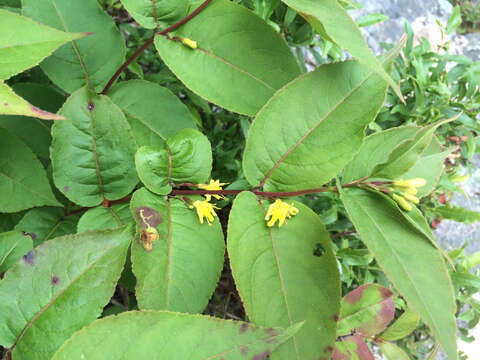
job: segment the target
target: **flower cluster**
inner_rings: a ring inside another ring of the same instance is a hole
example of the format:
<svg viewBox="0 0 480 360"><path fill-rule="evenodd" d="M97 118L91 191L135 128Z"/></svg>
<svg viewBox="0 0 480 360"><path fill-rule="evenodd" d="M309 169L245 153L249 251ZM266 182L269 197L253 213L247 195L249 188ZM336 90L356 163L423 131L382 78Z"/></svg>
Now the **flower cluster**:
<svg viewBox="0 0 480 360"><path fill-rule="evenodd" d="M203 224L205 217L209 226L213 223L214 219L217 215L214 209L220 209L210 202L213 196L216 200L224 199L223 195L212 194L205 194L205 200L202 201L198 200L194 201L190 208L195 208L201 224ZM222 187L228 183L221 183L220 180L210 180L210 184L201 184L195 185L201 189L211 191L219 191L223 189Z"/></svg>
<svg viewBox="0 0 480 360"><path fill-rule="evenodd" d="M285 222L286 224L286 218L291 219L290 218L295 215L300 211L296 208L295 208L293 203L289 204L279 199L277 199L274 203L269 206L265 219L267 222L267 227L271 227L275 225L276 221L278 221L278 228L282 227Z"/></svg>
<svg viewBox="0 0 480 360"><path fill-rule="evenodd" d="M414 179L405 180L401 179L393 181L392 184L393 188L389 188L392 192L392 197L399 205L403 209L410 212L413 208L411 204L419 204L419 199L415 196L418 192L418 188L422 187L426 185L426 180L423 178L412 178Z"/></svg>
<svg viewBox="0 0 480 360"><path fill-rule="evenodd" d="M212 204L208 201L211 199L207 199L202 201L198 200L194 201L191 207L189 208L195 208L201 224L203 224L204 220L205 217L207 221L207 222L210 227L214 220L214 219L217 215L215 211L215 209L221 209Z"/></svg>

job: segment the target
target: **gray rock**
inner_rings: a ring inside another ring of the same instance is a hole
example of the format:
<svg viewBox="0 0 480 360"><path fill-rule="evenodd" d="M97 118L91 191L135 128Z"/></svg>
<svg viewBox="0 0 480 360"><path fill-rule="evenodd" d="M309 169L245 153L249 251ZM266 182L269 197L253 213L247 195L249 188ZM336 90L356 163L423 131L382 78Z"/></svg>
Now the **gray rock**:
<svg viewBox="0 0 480 360"><path fill-rule="evenodd" d="M434 233L437 241L441 247L447 250L452 250L461 247L468 240L468 245L465 250L465 254L471 254L480 250L480 223L468 224L459 223L451 220L443 220ZM462 187L468 197L458 193L455 194L452 200L451 205L463 207L470 210L480 212L480 153L474 159L474 165L476 169L472 176Z"/></svg>
<svg viewBox="0 0 480 360"><path fill-rule="evenodd" d="M383 52L380 43L396 43L400 39L404 32L404 27L405 21L409 21L416 32L423 30L428 29L429 35L436 35L436 37L441 38L441 34L436 22L437 18L441 23L446 24L453 10L452 5L446 0L426 0L422 1L414 0L393 0L389 1L365 0L361 3L365 6L359 11L352 11L351 15L356 19L365 15L373 13L381 13L391 17L387 21L365 28L361 28L363 33L366 38L369 45L376 54Z"/></svg>

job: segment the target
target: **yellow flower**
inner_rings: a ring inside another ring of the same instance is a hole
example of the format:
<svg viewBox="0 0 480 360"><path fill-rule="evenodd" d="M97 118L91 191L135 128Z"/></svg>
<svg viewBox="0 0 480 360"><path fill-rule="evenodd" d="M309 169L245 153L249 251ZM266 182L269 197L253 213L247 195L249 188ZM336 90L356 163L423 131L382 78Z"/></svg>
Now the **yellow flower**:
<svg viewBox="0 0 480 360"><path fill-rule="evenodd" d="M208 201L211 199L207 199L202 201L198 200L194 201L192 206L189 207L192 208L196 208L197 214L199 218L201 224L203 224L204 220L205 217L207 220L208 225L211 226L211 224L214 220L214 217L217 216L215 209L220 209Z"/></svg>
<svg viewBox="0 0 480 360"><path fill-rule="evenodd" d="M220 180L210 180L210 184L198 184L197 187L204 190L214 191L218 191L223 190L221 187L229 183L220 183ZM221 195L214 194L213 197L218 200L223 199L225 198ZM209 202L211 199L212 195L206 193L205 197Z"/></svg>
<svg viewBox="0 0 480 360"><path fill-rule="evenodd" d="M181 40L183 44L193 49L196 49L198 46L197 42L191 39L187 38L184 38Z"/></svg>
<svg viewBox="0 0 480 360"><path fill-rule="evenodd" d="M285 222L287 218L290 218L298 213L300 211L294 207L293 203L289 204L279 199L277 199L274 203L269 206L265 219L267 221L267 226L270 227L274 226L276 221L278 220L278 227L282 227Z"/></svg>
<svg viewBox="0 0 480 360"><path fill-rule="evenodd" d="M405 198L401 196L396 194L392 194L392 198L398 203L400 207L407 211L411 211L412 210L412 206Z"/></svg>

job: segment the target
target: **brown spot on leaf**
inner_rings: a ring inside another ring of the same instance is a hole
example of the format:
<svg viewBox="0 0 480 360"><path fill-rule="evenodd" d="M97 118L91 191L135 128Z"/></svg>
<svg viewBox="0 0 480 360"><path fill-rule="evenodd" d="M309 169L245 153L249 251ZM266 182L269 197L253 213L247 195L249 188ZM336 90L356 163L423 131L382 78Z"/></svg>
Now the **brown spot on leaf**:
<svg viewBox="0 0 480 360"><path fill-rule="evenodd" d="M88 106L88 110L91 112L93 112L95 108L95 104L91 101L89 101Z"/></svg>
<svg viewBox="0 0 480 360"><path fill-rule="evenodd" d="M24 262L30 265L34 265L34 254L33 250L31 250L25 255L23 257Z"/></svg>
<svg viewBox="0 0 480 360"><path fill-rule="evenodd" d="M361 336L357 335L354 335L344 339L344 343L346 341L350 341L356 343L357 345L356 353L359 359L366 360L374 360L374 357L369 348Z"/></svg>
<svg viewBox="0 0 480 360"><path fill-rule="evenodd" d="M264 330L268 335L268 337L264 340L265 342L270 344L275 343L279 340L278 339L277 337L278 333L275 329L272 328L268 328Z"/></svg>
<svg viewBox="0 0 480 360"><path fill-rule="evenodd" d="M344 300L347 302L352 304L355 303L361 299L364 291L368 288L367 287L366 285L362 285L345 295Z"/></svg>
<svg viewBox="0 0 480 360"><path fill-rule="evenodd" d="M240 347L240 351L242 355L247 355L249 350L250 349L246 346L244 345Z"/></svg>
<svg viewBox="0 0 480 360"><path fill-rule="evenodd" d="M64 192L68 192L70 189L70 187L68 186L64 186L63 188Z"/></svg>
<svg viewBox="0 0 480 360"><path fill-rule="evenodd" d="M162 216L156 211L149 207L147 207L143 206L145 207L140 207L136 208L136 212L138 220L140 221L141 227L145 229L149 227L156 227L163 222Z"/></svg>
<svg viewBox="0 0 480 360"><path fill-rule="evenodd" d="M32 105L30 105L31 110L36 113L42 116L46 116L48 117L53 115L55 115L51 113L40 109Z"/></svg>
<svg viewBox="0 0 480 360"><path fill-rule="evenodd" d="M333 347L332 346L328 346L324 349L324 353L328 354L332 352L333 351Z"/></svg>
<svg viewBox="0 0 480 360"><path fill-rule="evenodd" d="M58 285L60 281L59 277L55 275L55 277L54 275L51 279L51 282L53 286Z"/></svg>
<svg viewBox="0 0 480 360"><path fill-rule="evenodd" d="M271 350L266 350L266 351L260 354L253 356L251 360L263 360L267 358L267 356L269 356L271 352L269 351Z"/></svg>
<svg viewBox="0 0 480 360"><path fill-rule="evenodd" d="M384 287L380 287L379 290L380 294L382 298L383 299L387 299L393 296L393 292L389 289Z"/></svg>
<svg viewBox="0 0 480 360"><path fill-rule="evenodd" d="M22 231L22 235L25 236L30 236L32 240L34 240L38 237L37 236L36 234L32 232L33 233L28 233L24 231Z"/></svg>
<svg viewBox="0 0 480 360"><path fill-rule="evenodd" d="M335 322L338 322L339 318L339 315L338 314L334 314L333 317L332 317Z"/></svg>
<svg viewBox="0 0 480 360"><path fill-rule="evenodd" d="M271 328L268 328L265 330L268 335L273 337L278 335L278 333L275 329Z"/></svg>
<svg viewBox="0 0 480 360"><path fill-rule="evenodd" d="M9 104L7 103L2 104L5 106L9 106Z"/></svg>
<svg viewBox="0 0 480 360"><path fill-rule="evenodd" d="M247 331L248 329L248 324L246 323L242 323L242 324L240 328L240 333L243 333Z"/></svg>

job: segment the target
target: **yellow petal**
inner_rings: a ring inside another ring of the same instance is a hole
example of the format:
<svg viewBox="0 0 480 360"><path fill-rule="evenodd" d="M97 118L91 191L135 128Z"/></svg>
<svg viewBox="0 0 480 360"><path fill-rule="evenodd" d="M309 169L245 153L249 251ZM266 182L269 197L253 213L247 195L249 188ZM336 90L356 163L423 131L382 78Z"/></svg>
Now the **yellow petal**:
<svg viewBox="0 0 480 360"><path fill-rule="evenodd" d="M422 187L426 185L427 182L426 179L422 178L414 178L406 181L406 184L407 182L408 186L412 186L416 188Z"/></svg>
<svg viewBox="0 0 480 360"><path fill-rule="evenodd" d="M183 38L182 41L183 44L193 49L196 49L198 47L197 42L191 39L187 38Z"/></svg>

